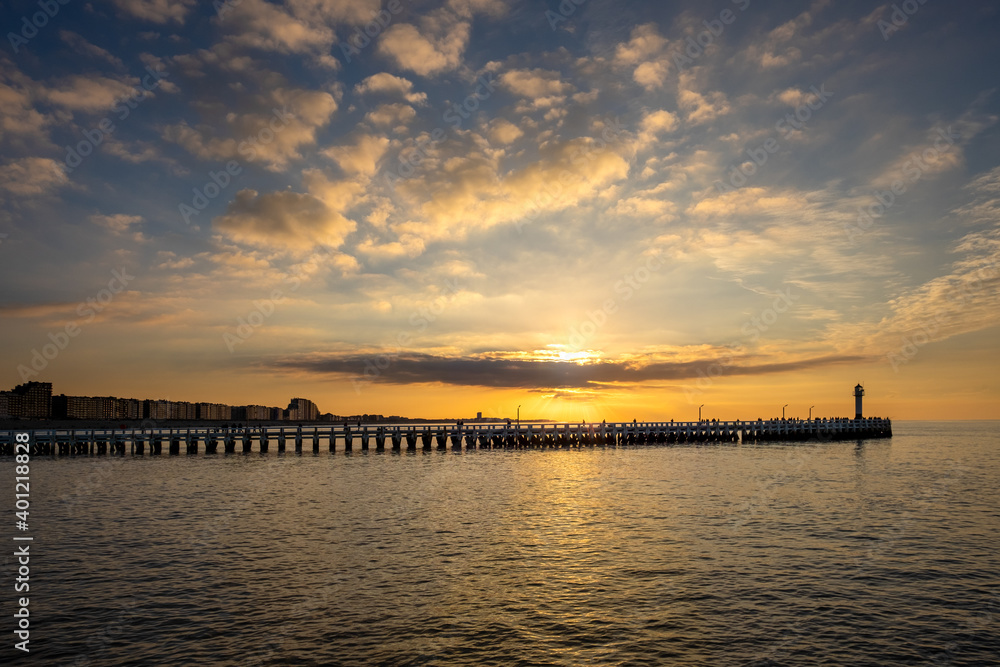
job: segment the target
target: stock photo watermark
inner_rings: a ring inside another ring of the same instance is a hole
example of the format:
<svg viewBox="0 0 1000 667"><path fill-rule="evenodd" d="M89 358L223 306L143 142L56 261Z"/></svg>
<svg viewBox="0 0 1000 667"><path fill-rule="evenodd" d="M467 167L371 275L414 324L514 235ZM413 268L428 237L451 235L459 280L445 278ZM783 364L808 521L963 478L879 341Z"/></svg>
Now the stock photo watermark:
<svg viewBox="0 0 1000 667"><path fill-rule="evenodd" d="M112 271L112 277L105 288L78 304L76 312L80 319L67 322L61 330L49 332L47 336L50 342L43 344L40 350L34 347L30 352L31 358L27 365L19 364L16 368L23 382L37 376L69 346L71 340L77 337L82 331L83 325L90 323L111 304L115 297L125 289L136 276L128 274L127 266Z"/></svg>
<svg viewBox="0 0 1000 667"><path fill-rule="evenodd" d="M275 312L277 305L282 303L288 296L280 289L274 289L267 298L253 301L253 309L245 316L237 317L237 324L232 331L227 331L222 334L223 341L230 353L234 353L237 346L246 341L256 333ZM286 282L290 284L289 291L296 292L304 280L304 267L308 265L314 260L329 255L325 248L316 251L305 260L299 263L299 270L285 277Z"/></svg>
<svg viewBox="0 0 1000 667"><path fill-rule="evenodd" d="M714 185L719 193L731 192L747 184L749 178L755 175L782 146L776 137L769 137L759 145L745 150L748 160L728 166L727 182L718 179ZM817 88L814 84L810 89L811 96L775 123L775 130L779 132L784 140L796 131L805 129L805 123L812 118L814 113L823 108L833 94L823 83Z"/></svg>
<svg viewBox="0 0 1000 667"><path fill-rule="evenodd" d="M780 319L781 315L789 311L801 296L792 294L791 288L786 288L784 292L778 292L770 306L762 310L759 315L751 316L742 326L740 331L747 341L754 343L760 340L762 334L766 333ZM735 366L737 355L746 349L746 342L742 338L722 347L730 351L723 358L696 371L697 378L694 387L685 386L683 390L689 404L693 404L702 398L703 393L713 386L716 381L724 375L727 369Z"/></svg>
<svg viewBox="0 0 1000 667"><path fill-rule="evenodd" d="M902 337L900 346L886 355L887 360L895 373L899 373L901 367L916 357L921 348L935 341L942 328L954 322L956 316L955 309L964 306L982 291L987 282L995 279L998 275L997 264L994 263L976 270L974 278L963 281L959 288L959 293L952 298L948 309L941 309L926 319L918 329Z"/></svg>
<svg viewBox="0 0 1000 667"><path fill-rule="evenodd" d="M21 20L20 29L17 33L8 31L7 37L15 54L18 54L21 47L37 36L40 30L49 24L50 20L54 19L59 12L62 6L69 4L70 0L39 0L37 6L42 10L29 15L24 15Z"/></svg>
<svg viewBox="0 0 1000 667"><path fill-rule="evenodd" d="M182 201L178 206L179 213L186 224L192 224L192 217L197 215L234 182L235 178L243 172L243 166L236 160L230 160L224 165L224 169L208 172L209 179L200 187L194 187L190 206ZM274 108L267 125L254 134L244 137L237 146L237 152L249 162L257 158L259 149L271 143L280 131L288 127L290 119L294 119L295 115L291 113L285 108L280 109Z"/></svg>
<svg viewBox="0 0 1000 667"><path fill-rule="evenodd" d="M415 335L424 332L445 312L447 305L452 302L461 289L457 281L453 279L446 279L444 283L444 292L428 304L421 307L408 318L411 329L398 332L395 338L395 346L389 351L367 357L364 361L364 367L360 376L351 379L352 385L356 394L360 395L363 388L370 385L398 359L403 350L413 342Z"/></svg>
<svg viewBox="0 0 1000 667"><path fill-rule="evenodd" d="M402 12L403 6L401 0L390 0L383 9L372 12L372 19L363 26L357 26L349 37L339 43L340 50L346 62L350 64L354 58L360 56L362 51L378 38L389 26L395 17Z"/></svg>
<svg viewBox="0 0 1000 667"><path fill-rule="evenodd" d="M624 275L613 286L614 293L620 296L606 299L597 310L588 311L584 320L570 328L568 341L570 350L578 351L585 349L587 342L608 322L610 317L619 311L619 308L633 298L651 278L653 274L661 269L665 264L662 255L657 254L649 256L644 264Z"/></svg>
<svg viewBox="0 0 1000 667"><path fill-rule="evenodd" d="M888 41L890 37L907 24L910 18L918 12L922 5L926 4L927 0L905 0L904 2L891 5L891 11L888 22L884 19L879 19L876 25L880 32L884 41Z"/></svg>
<svg viewBox="0 0 1000 667"><path fill-rule="evenodd" d="M110 117L106 116L93 129L81 131L84 138L74 146L65 146L64 171L68 174L81 165L85 158L93 153L101 143L117 129ZM141 85L135 87L131 93L117 100L110 110L117 115L120 122L126 120L130 114L160 83L161 79L166 78L167 74L160 70L147 65L146 70L148 74L141 79Z"/></svg>
<svg viewBox="0 0 1000 667"><path fill-rule="evenodd" d="M844 224L844 229L849 241L857 243L860 237L874 225L876 219L883 217L909 189L910 186L918 182L926 173L934 168L934 164L953 148L962 135L950 126L946 129L938 129L932 145L913 155L901 165L899 176L889 185L887 190L876 189L873 193L874 203L857 207L858 215L855 225Z"/></svg>
<svg viewBox="0 0 1000 667"><path fill-rule="evenodd" d="M549 24L552 31L555 32L560 24L568 21L570 17L576 12L577 8L584 4L588 0L561 0L557 8L558 12L550 10L545 10L544 15Z"/></svg>
<svg viewBox="0 0 1000 667"><path fill-rule="evenodd" d="M570 158L570 165L573 169L563 168L555 178L546 180L542 187L542 193L528 201L528 211L515 225L518 232L522 232L524 226L536 220L546 208L559 201L570 186L580 183L585 177L579 168L596 159L601 155L609 151L611 146L620 141L620 135L625 132L619 118L615 117L609 121L609 125L603 129L600 135L594 138L584 147L576 148Z"/></svg>
<svg viewBox="0 0 1000 667"><path fill-rule="evenodd" d="M726 8L720 12L718 18L701 22L707 28L693 37L689 35L685 40L686 46L675 51L672 58L677 70L681 71L693 65L695 61L704 54L706 49L714 43L722 34L727 26L732 25L738 16L733 10ZM741 12L745 11L751 4L750 0L731 0Z"/></svg>
<svg viewBox="0 0 1000 667"><path fill-rule="evenodd" d="M395 170L389 168L382 174L381 179L386 187L394 189L398 182L413 177L424 162L430 159L433 149L448 137L448 132L442 124L428 133L423 133L414 140L414 146L408 150L400 152ZM441 120L451 126L453 131L460 130L465 121L480 108L481 104L492 96L497 88L493 72L488 72L478 77L476 87L460 102L453 103L442 113Z"/></svg>

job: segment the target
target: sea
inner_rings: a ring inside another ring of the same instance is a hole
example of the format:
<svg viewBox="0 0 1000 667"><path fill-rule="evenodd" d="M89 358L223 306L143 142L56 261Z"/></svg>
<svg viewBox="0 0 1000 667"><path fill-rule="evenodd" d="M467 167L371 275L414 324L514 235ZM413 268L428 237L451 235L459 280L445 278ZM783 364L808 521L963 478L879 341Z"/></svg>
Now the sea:
<svg viewBox="0 0 1000 667"><path fill-rule="evenodd" d="M2 577L3 638L0 665L504 665L1000 665L1000 422L895 421L892 439L814 443L700 444L531 450L292 452L105 457L33 457L30 472L30 592L15 594L14 517L14 460L0 458L0 498L6 499ZM30 654L17 650L13 613L19 597L30 598Z"/></svg>

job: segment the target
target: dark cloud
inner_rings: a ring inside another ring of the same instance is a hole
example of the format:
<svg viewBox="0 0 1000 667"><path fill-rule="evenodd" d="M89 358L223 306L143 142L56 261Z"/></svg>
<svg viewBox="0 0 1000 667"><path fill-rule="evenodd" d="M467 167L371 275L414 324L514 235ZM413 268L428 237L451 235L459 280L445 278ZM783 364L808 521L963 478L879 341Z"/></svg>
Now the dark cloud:
<svg viewBox="0 0 1000 667"><path fill-rule="evenodd" d="M759 375L802 370L837 364L867 361L863 356L832 355L781 363L743 363L720 359L708 359L686 362L672 362L658 361L640 364L634 362L608 361L586 364L544 360L532 360L480 357L447 357L424 354L403 354L399 355L346 355L277 360L270 365L281 369L350 376L357 379L405 385L438 382L451 385L502 388L592 388L606 383L634 384L658 381L690 379L710 375Z"/></svg>

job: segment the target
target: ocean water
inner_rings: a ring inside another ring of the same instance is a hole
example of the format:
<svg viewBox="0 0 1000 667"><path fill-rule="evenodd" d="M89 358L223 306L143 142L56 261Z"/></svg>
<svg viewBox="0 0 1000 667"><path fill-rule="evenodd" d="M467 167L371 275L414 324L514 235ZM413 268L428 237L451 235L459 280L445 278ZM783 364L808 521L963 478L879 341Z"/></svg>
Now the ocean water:
<svg viewBox="0 0 1000 667"><path fill-rule="evenodd" d="M63 665L994 665L1000 663L1000 422L897 422L894 439L826 443L585 448L580 450L288 453L106 458L35 458L31 465L31 655L13 650L15 560L7 547L2 561L4 625L0 664ZM0 497L7 498L13 525L13 460L0 460ZM15 529L2 531L9 547Z"/></svg>

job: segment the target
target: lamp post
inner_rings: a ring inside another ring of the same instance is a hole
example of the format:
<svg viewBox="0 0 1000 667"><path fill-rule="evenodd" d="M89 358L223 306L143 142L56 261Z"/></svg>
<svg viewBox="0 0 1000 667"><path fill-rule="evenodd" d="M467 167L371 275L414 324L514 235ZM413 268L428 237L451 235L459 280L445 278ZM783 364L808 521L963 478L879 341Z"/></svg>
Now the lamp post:
<svg viewBox="0 0 1000 667"><path fill-rule="evenodd" d="M701 411L704 406L704 404L703 404L699 406L699 423L702 419L702 413Z"/></svg>
<svg viewBox="0 0 1000 667"><path fill-rule="evenodd" d="M812 409L816 406L810 406L809 411L809 420L811 420L811 413Z"/></svg>
<svg viewBox="0 0 1000 667"><path fill-rule="evenodd" d="M782 406L782 418L784 421L785 417L785 408L789 405L787 404L786 404Z"/></svg>
<svg viewBox="0 0 1000 667"><path fill-rule="evenodd" d="M519 411L521 406L519 405L518 404L517 411L517 426L519 430Z"/></svg>

